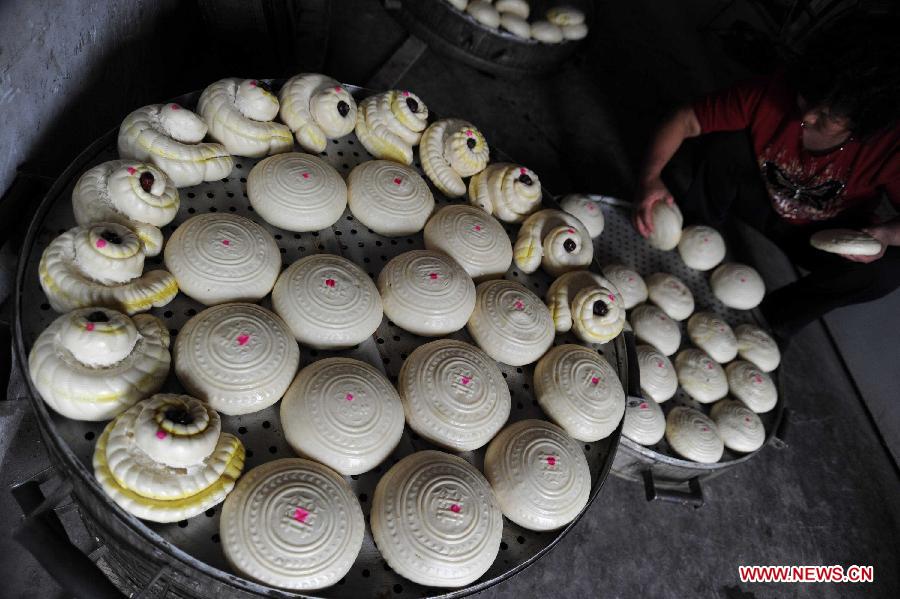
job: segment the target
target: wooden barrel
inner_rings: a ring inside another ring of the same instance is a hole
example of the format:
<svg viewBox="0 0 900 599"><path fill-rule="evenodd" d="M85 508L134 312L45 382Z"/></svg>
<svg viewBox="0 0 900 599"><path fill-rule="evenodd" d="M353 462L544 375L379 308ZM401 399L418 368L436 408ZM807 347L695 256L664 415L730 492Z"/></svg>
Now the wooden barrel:
<svg viewBox="0 0 900 599"><path fill-rule="evenodd" d="M523 39L501 29L493 29L482 24L467 13L458 10L445 0L403 0L395 15L405 27L436 51L482 70L504 77L515 77L550 73L569 57L584 40L574 41L565 40L557 44L549 44L530 39ZM548 6L564 4L575 7L585 13L588 25L592 22L592 3L585 0L568 0L555 2L532 1L532 15L528 21L541 20Z"/></svg>

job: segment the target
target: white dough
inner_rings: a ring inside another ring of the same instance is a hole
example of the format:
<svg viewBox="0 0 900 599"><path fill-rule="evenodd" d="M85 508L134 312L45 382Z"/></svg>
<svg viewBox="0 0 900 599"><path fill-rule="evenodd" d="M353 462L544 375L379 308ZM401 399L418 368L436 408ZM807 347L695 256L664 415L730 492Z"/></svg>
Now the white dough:
<svg viewBox="0 0 900 599"><path fill-rule="evenodd" d="M523 166L509 163L497 163L489 165L470 179L468 190L468 196L471 204L478 207L502 221L512 223L520 222L540 207L542 199L542 189L540 180L535 172Z"/></svg>
<svg viewBox="0 0 900 599"><path fill-rule="evenodd" d="M462 197L466 192L466 186L462 178L474 176L484 170L490 158L490 151L484 135L470 123L457 119L441 119L430 125L422 135L420 150L420 159L424 172L439 191L450 198Z"/></svg>
<svg viewBox="0 0 900 599"><path fill-rule="evenodd" d="M176 217L180 202L178 191L171 180L156 166L129 160L105 162L85 172L79 179L72 192L72 203L76 222L81 226L97 222L111 222L123 225L134 231L143 244L145 256L157 256L163 249L163 235L158 227L168 224Z"/></svg>
<svg viewBox="0 0 900 599"><path fill-rule="evenodd" d="M633 397L629 397L626 401L622 435L641 445L652 446L659 442L664 436L666 425L666 420L662 410L657 402Z"/></svg>
<svg viewBox="0 0 900 599"><path fill-rule="evenodd" d="M695 348L690 348L680 351L674 361L679 383L682 388L687 394L700 403L711 403L725 397L729 390L729 385L725 372L719 364L703 351Z"/></svg>
<svg viewBox="0 0 900 599"><path fill-rule="evenodd" d="M118 151L121 158L150 162L163 171L175 187L188 187L207 181L215 181L227 177L233 169L234 160L225 147L218 143L202 142L208 131L206 123L196 114L175 103L145 106L129 114L121 124L118 136Z"/></svg>
<svg viewBox="0 0 900 599"><path fill-rule="evenodd" d="M622 297L625 308L629 310L648 299L648 290L644 280L636 271L620 264L612 264L602 267L602 272L616 288Z"/></svg>
<svg viewBox="0 0 900 599"><path fill-rule="evenodd" d="M684 228L677 247L682 260L688 267L696 270L707 271L717 266L725 258L726 248L723 237L712 227L701 225L695 225Z"/></svg>
<svg viewBox="0 0 900 599"><path fill-rule="evenodd" d="M354 130L357 119L357 105L350 92L337 81L324 75L307 73L294 76L286 81L279 93L279 117L293 131L299 145L309 153L319 153L326 149L328 138L335 139L346 136Z"/></svg>
<svg viewBox="0 0 900 599"><path fill-rule="evenodd" d="M718 462L724 452L724 445L714 422L704 414L696 410L678 405L670 411L667 417L665 436L668 443L675 452L686 459L701 463L713 463Z"/></svg>
<svg viewBox="0 0 900 599"><path fill-rule="evenodd" d="M385 160L372 160L361 163L352 170L347 179L349 207L355 218L364 225L382 236L402 236L415 234L422 230L434 209L435 203L432 193L425 182L415 169L398 163Z"/></svg>
<svg viewBox="0 0 900 599"><path fill-rule="evenodd" d="M477 469L461 458L442 452L427 450L411 454L393 466L378 482L372 502L370 521L375 544L390 568L401 576L421 585L437 587L462 587L480 578L492 565L499 551L503 527L502 513L489 483Z"/></svg>
<svg viewBox="0 0 900 599"><path fill-rule="evenodd" d="M680 210L676 204L669 205L665 202L661 201L654 204L651 213L653 230L647 239L651 246L664 251L675 249L679 242L682 234L683 217Z"/></svg>
<svg viewBox="0 0 900 599"><path fill-rule="evenodd" d="M725 305L731 308L747 310L755 308L763 300L765 293L765 285L757 271L751 267L743 264L733 263L724 263L714 270L711 276L710 283L714 295Z"/></svg>
<svg viewBox="0 0 900 599"><path fill-rule="evenodd" d="M237 215L218 213L195 215L179 226L169 238L164 251L165 264L177 280L179 288L188 296L206 305L237 301L256 301L268 294L276 281L281 267L281 253L272 235L256 222Z"/></svg>
<svg viewBox="0 0 900 599"><path fill-rule="evenodd" d="M748 407L756 413L765 413L771 411L777 403L777 389L770 375L764 372L751 363L743 360L737 360L727 365L725 371L728 387L732 395L739 399Z"/></svg>
<svg viewBox="0 0 900 599"><path fill-rule="evenodd" d="M526 529L540 531L555 530L573 521L586 506L590 495L591 477L587 461L579 444L558 427L543 420L523 420L508 426L489 445L485 458L485 474L491 484L503 514L513 522Z"/></svg>
<svg viewBox="0 0 900 599"><path fill-rule="evenodd" d="M605 225L605 221L601 203L593 199L589 196L581 194L571 194L566 196L561 200L560 205L561 209L579 219L588 231L592 238L599 237L602 233Z"/></svg>
<svg viewBox="0 0 900 599"><path fill-rule="evenodd" d="M563 42L563 34L561 28L557 25L544 20L531 23L531 37L541 42L552 44Z"/></svg>
<svg viewBox="0 0 900 599"><path fill-rule="evenodd" d="M689 318L687 326L688 335L691 341L715 360L721 364L729 362L737 356L738 348L738 343L734 333L729 325L719 316L711 312L698 312Z"/></svg>
<svg viewBox="0 0 900 599"><path fill-rule="evenodd" d="M581 270L567 272L557 278L548 289L546 300L557 332L573 331L579 339L588 343L606 343L621 333L625 323L626 313L623 300L613 285L603 277L588 271Z"/></svg>
<svg viewBox="0 0 900 599"><path fill-rule="evenodd" d="M693 313L695 305L693 294L687 286L677 277L671 274L658 272L650 275L645 279L648 290L649 300L661 308L671 318L678 321L685 320Z"/></svg>
<svg viewBox="0 0 900 599"><path fill-rule="evenodd" d="M504 13L500 12L500 27L508 31L519 38L527 39L531 39L531 29L530 25L525 19L510 13Z"/></svg>
<svg viewBox="0 0 900 599"><path fill-rule="evenodd" d="M585 16L583 12L571 6L556 6L549 9L546 14L547 20L559 26L572 25L577 25L585 23Z"/></svg>
<svg viewBox="0 0 900 599"><path fill-rule="evenodd" d="M414 334L425 336L442 336L461 329L467 322L475 306L475 285L464 269L446 254L427 250L414 250L396 256L385 265L378 276L377 285L382 297L384 314L398 326Z"/></svg>
<svg viewBox="0 0 900 599"><path fill-rule="evenodd" d="M777 344L771 336L760 328L750 324L742 324L735 328L735 333L740 357L753 363L764 372L770 372L776 369L780 363L781 355Z"/></svg>
<svg viewBox="0 0 900 599"><path fill-rule="evenodd" d="M553 322L548 308L536 295L519 283L500 279L480 283L477 288L476 304L467 325L467 330L479 347L496 360L514 366L522 366L536 361L549 349L555 336Z"/></svg>
<svg viewBox="0 0 900 599"><path fill-rule="evenodd" d="M760 417L740 401L729 399L723 399L712 406L710 416L717 426L718 431L726 447L731 450L743 453L749 453L755 451L761 447L765 441L766 433Z"/></svg>
<svg viewBox="0 0 900 599"><path fill-rule="evenodd" d="M368 275L354 263L342 257L329 254L316 254L299 259L281 273L272 291L272 303L274 311L286 322L295 337L301 344L319 349L339 349L351 347L363 342L373 334L381 323L383 314L381 298L377 288Z"/></svg>
<svg viewBox="0 0 900 599"><path fill-rule="evenodd" d="M593 258L593 242L586 228L577 218L563 211L551 209L545 209L531 215L523 223L519 231L514 248L514 260L517 267L526 274L534 273L539 266L554 277L568 271L581 269L590 264Z"/></svg>
<svg viewBox="0 0 900 599"><path fill-rule="evenodd" d="M636 349L640 376L640 387L644 394L656 402L661 403L670 399L675 395L678 385L678 378L674 367L668 357L653 346L647 345L638 345Z"/></svg>
<svg viewBox="0 0 900 599"><path fill-rule="evenodd" d="M254 165L247 179L247 196L256 213L268 223L285 230L298 232L317 231L330 227L341 217L347 205L347 186L338 172L326 162L317 156L290 152L269 157Z"/></svg>
<svg viewBox="0 0 900 599"><path fill-rule="evenodd" d="M498 12L490 2L482 0L473 0L467 4L466 11L479 22L491 28L495 29L499 26L500 16Z"/></svg>
<svg viewBox="0 0 900 599"><path fill-rule="evenodd" d="M428 109L419 97L409 91L391 90L367 98L360 103L357 115L356 134L359 140L369 153L375 158L395 161L410 166L413 160L413 146L418 144L427 125Z"/></svg>
<svg viewBox="0 0 900 599"><path fill-rule="evenodd" d="M679 325L656 306L651 304L641 304L632 311L630 320L637 338L655 347L667 356L674 355L681 343L681 333Z"/></svg>
<svg viewBox="0 0 900 599"><path fill-rule="evenodd" d="M625 409L625 394L615 369L594 350L578 345L567 344L554 347L537 362L534 374L534 388L538 403L551 420L560 426L575 439L586 442L593 442L607 437L615 431L622 419Z"/></svg>
<svg viewBox="0 0 900 599"><path fill-rule="evenodd" d="M247 472L223 505L219 530L223 552L228 562L237 573L265 584L293 591L308 591L333 586L350 571L361 549L365 533L365 520L359 502L349 484L340 476L329 468L308 460L289 458L268 462Z"/></svg>
<svg viewBox="0 0 900 599"><path fill-rule="evenodd" d="M810 238L810 244L815 248L827 252L845 255L862 256L871 256L879 254L884 247L881 242L867 233L858 230L848 229L829 229L816 232Z"/></svg>
<svg viewBox="0 0 900 599"><path fill-rule="evenodd" d="M450 205L441 209L429 219L424 231L424 242L427 249L446 253L462 266L473 280L478 281L502 277L510 267L513 255L511 242L503 227L493 218L475 207L462 205Z"/></svg>
<svg viewBox="0 0 900 599"><path fill-rule="evenodd" d="M142 274L147 249L132 230L120 224L102 222L72 228L52 241L43 252L39 266L40 283L53 309L58 312L67 312L78 308L96 306L108 307L130 315L168 304L178 293L176 278L165 270L155 270Z"/></svg>
<svg viewBox="0 0 900 599"><path fill-rule="evenodd" d="M586 38L589 32L587 24L582 23L566 25L560 26L563 36L567 40L580 40Z"/></svg>
<svg viewBox="0 0 900 599"><path fill-rule="evenodd" d="M280 418L286 440L295 452L330 467L345 476L362 474L377 466L395 449L403 433L404 421L404 409L397 392L384 375L369 364L354 359L334 357L316 361L300 371L286 392L280 408Z"/></svg>
<svg viewBox="0 0 900 599"><path fill-rule="evenodd" d="M473 451L488 443L507 421L511 407L511 399L508 387L497 364L483 351L467 343L449 339L443 339L420 346L413 351L403 364L399 376L398 387L410 428L427 440L453 451Z"/></svg>
<svg viewBox="0 0 900 599"><path fill-rule="evenodd" d="M170 364L168 331L160 320L150 315L137 315L132 318L113 310L98 308L82 308L59 317L44 330L31 348L28 361L29 374L42 399L55 411L71 419L98 421L111 419L138 401L158 391L168 375Z"/></svg>
<svg viewBox="0 0 900 599"><path fill-rule="evenodd" d="M158 394L131 407L108 424L98 439L93 456L94 474L105 493L120 507L141 519L164 523L174 522L195 516L222 502L233 487L243 468L246 453L242 444L234 435L221 432L220 417L211 407L192 397L184 395Z"/></svg>
<svg viewBox="0 0 900 599"><path fill-rule="evenodd" d="M255 304L229 303L205 309L187 322L178 334L174 348L175 371L179 380L190 393L203 400L223 414L236 415L253 413L272 405L281 398L293 378L299 363L299 349L289 328L279 316Z"/></svg>
<svg viewBox="0 0 900 599"><path fill-rule="evenodd" d="M494 4L495 9L502 14L514 15L523 20L527 20L530 14L530 4L525 0L496 0Z"/></svg>
<svg viewBox="0 0 900 599"><path fill-rule="evenodd" d="M222 144L230 154L257 158L272 154L291 151L293 147L293 139L289 127L273 121L279 110L279 101L265 83L258 80L226 78L209 85L202 93L199 99L197 110L208 126L209 136Z"/></svg>
<svg viewBox="0 0 900 599"><path fill-rule="evenodd" d="M461 11L465 10L469 0L447 0L452 6Z"/></svg>

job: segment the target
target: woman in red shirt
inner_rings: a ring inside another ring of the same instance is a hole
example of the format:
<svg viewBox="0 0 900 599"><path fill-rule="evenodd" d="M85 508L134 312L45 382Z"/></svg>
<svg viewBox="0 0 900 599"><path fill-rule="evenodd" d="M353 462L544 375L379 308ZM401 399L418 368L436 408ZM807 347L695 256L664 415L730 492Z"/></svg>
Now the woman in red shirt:
<svg viewBox="0 0 900 599"><path fill-rule="evenodd" d="M809 273L795 282L769 293L761 308L775 334L783 340L835 307L877 299L900 286L900 218L876 219L873 211L884 195L900 209L900 62L900 42L896 19L881 18L842 23L810 45L793 68L768 77L751 80L710 95L675 112L657 131L640 174L634 221L637 229L645 237L653 230L652 207L657 202L674 203L674 198L662 180L662 171L686 138L709 134L703 159L697 167L690 188L677 202L687 218L718 227L730 227L735 215L770 238ZM813 231L837 227L863 230L882 242L884 250L876 256L840 256L813 249L808 242Z"/></svg>

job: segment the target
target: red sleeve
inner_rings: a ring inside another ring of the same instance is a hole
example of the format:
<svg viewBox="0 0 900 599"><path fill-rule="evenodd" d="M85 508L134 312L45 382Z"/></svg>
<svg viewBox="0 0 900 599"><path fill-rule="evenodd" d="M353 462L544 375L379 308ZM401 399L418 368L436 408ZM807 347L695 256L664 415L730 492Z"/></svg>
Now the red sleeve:
<svg viewBox="0 0 900 599"><path fill-rule="evenodd" d="M700 124L702 133L707 133L719 131L735 131L750 127L762 100L768 93L772 77L765 77L744 81L722 90L709 94L695 102L693 106L695 113Z"/></svg>
<svg viewBox="0 0 900 599"><path fill-rule="evenodd" d="M894 148L878 175L877 180L878 186L884 189L888 198L895 207L900 211L900 150Z"/></svg>

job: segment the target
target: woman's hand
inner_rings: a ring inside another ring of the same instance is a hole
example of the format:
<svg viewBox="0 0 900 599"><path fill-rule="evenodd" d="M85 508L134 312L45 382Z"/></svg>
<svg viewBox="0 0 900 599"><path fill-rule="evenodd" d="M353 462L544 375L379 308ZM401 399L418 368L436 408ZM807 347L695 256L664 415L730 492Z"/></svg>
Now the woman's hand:
<svg viewBox="0 0 900 599"><path fill-rule="evenodd" d="M669 190L658 176L649 178L639 186L635 201L635 211L633 217L634 226L643 237L647 237L653 232L653 223L652 210L654 205L659 202L664 202L669 205L674 205L674 198Z"/></svg>
<svg viewBox="0 0 900 599"><path fill-rule="evenodd" d="M879 259L883 256L888 246L893 245L897 245L898 231L900 227L897 222L892 221L883 224L861 229L863 232L869 234L881 243L881 250L878 254L865 256L841 254L845 259L856 262L865 263L869 263Z"/></svg>

